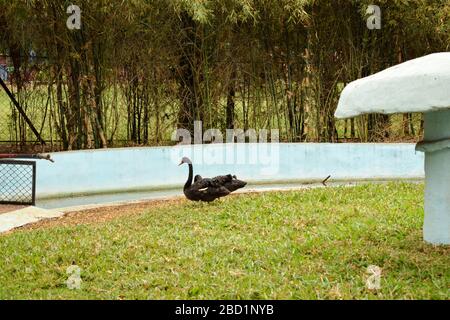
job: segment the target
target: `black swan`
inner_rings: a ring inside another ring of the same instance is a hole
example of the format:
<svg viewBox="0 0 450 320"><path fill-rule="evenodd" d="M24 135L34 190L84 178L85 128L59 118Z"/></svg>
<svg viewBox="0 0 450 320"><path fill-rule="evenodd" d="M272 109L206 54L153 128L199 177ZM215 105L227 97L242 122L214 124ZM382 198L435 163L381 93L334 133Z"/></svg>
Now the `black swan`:
<svg viewBox="0 0 450 320"><path fill-rule="evenodd" d="M212 178L203 178L197 174L193 180L193 166L191 160L184 156L179 165L188 164L189 168L189 174L188 179L183 189L186 198L192 201L198 201L211 202L217 199L228 195L236 190L244 187L248 183L237 179L235 175L228 174L230 175L219 176Z"/></svg>

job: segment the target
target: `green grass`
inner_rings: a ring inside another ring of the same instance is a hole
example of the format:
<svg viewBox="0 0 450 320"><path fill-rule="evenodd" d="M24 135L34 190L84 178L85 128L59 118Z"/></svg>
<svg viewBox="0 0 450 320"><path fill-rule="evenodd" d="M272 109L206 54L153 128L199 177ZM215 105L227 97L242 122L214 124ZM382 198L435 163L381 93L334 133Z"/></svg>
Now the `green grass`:
<svg viewBox="0 0 450 320"><path fill-rule="evenodd" d="M89 224L17 231L0 237L0 299L70 299L74 298L127 299L417 299L450 299L450 248L430 246L422 242L423 204L423 184L394 183L389 184L369 184L350 188L344 187L293 192L244 195L228 198L210 205L184 202L147 210L143 214L127 216L104 222ZM376 265L382 268L381 290L369 291L365 284L368 265ZM81 268L82 286L80 290L69 290L66 286L66 270L73 262Z"/></svg>

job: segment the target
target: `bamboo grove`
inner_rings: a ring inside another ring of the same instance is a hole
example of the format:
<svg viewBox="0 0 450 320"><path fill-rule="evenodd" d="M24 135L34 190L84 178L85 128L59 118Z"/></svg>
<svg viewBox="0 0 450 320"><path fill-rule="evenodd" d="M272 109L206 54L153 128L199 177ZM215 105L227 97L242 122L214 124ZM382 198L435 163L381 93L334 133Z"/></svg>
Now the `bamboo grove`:
<svg viewBox="0 0 450 320"><path fill-rule="evenodd" d="M71 149L103 148L125 145L159 145L169 143L173 129L182 127L192 130L194 120L203 120L203 128L280 129L280 139L285 142L400 141L418 139L422 130L421 115L367 115L345 121L336 121L333 116L341 90L350 81L366 76L401 62L430 53L449 50L450 40L450 3L446 0L382 0L378 1L332 0L80 0L73 2L81 8L81 30L69 30L66 25L68 1L0 0L0 54L7 55L11 70L8 84L52 148ZM29 130L7 101L0 99L1 124L7 132L1 140L17 140L24 144L30 136ZM367 29L367 8L372 3L382 9L382 28L378 30ZM36 54L32 60L28 54L32 51Z"/></svg>

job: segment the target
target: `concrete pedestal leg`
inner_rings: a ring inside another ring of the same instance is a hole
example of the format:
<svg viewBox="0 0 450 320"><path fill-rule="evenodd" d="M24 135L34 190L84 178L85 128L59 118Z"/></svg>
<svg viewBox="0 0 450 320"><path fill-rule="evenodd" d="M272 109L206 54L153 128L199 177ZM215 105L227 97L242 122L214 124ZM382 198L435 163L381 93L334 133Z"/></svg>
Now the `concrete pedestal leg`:
<svg viewBox="0 0 450 320"><path fill-rule="evenodd" d="M425 172L426 178L425 185L425 215L423 232L425 241L434 244L450 244L450 138L450 110L431 112L425 114L425 142L431 142L427 149L427 145L423 148L426 153L425 158ZM438 143L433 145L432 141L438 141Z"/></svg>

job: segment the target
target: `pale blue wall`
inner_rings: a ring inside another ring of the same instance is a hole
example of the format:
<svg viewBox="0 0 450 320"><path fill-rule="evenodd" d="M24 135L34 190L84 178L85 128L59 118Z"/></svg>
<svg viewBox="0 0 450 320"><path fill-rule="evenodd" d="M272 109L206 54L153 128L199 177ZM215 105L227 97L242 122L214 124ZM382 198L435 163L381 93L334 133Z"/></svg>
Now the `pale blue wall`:
<svg viewBox="0 0 450 320"><path fill-rule="evenodd" d="M214 144L208 145L169 147L131 148L53 153L52 156L56 162L39 161L37 170L37 198L73 194L158 188L182 187L187 177L187 166L177 167L178 162L183 155L190 156L193 160L195 173L207 177L221 174L232 173L250 182L277 182L281 181L304 182L322 180L329 175L336 180L424 178L424 154L414 152L415 144L238 144Z"/></svg>

